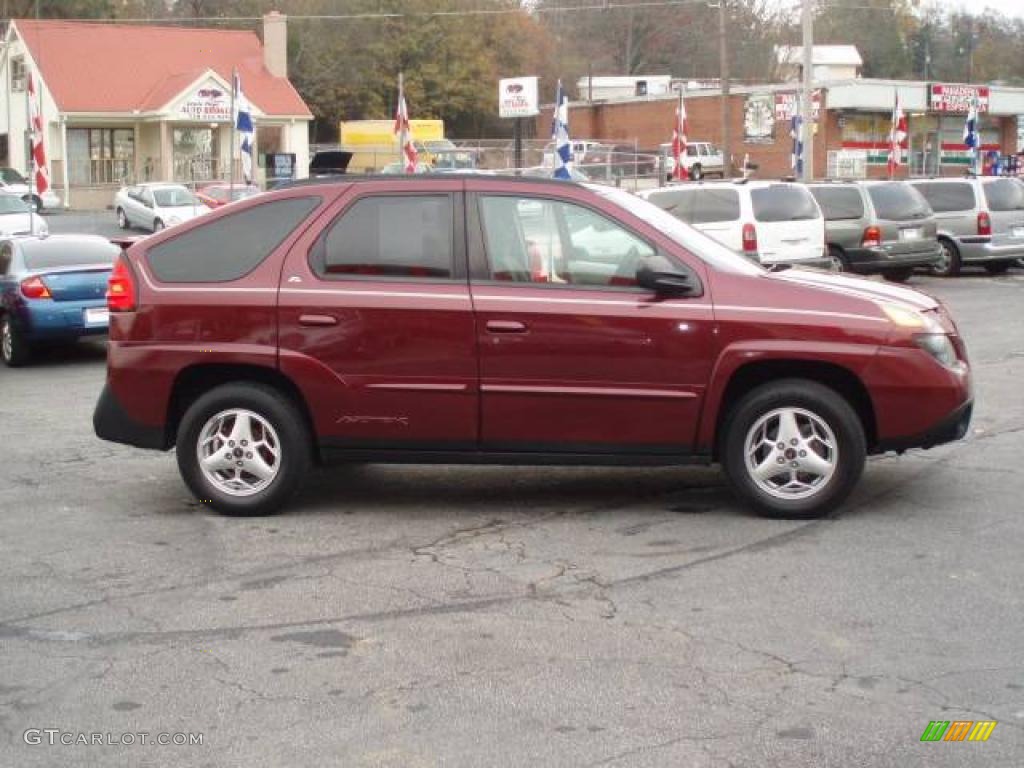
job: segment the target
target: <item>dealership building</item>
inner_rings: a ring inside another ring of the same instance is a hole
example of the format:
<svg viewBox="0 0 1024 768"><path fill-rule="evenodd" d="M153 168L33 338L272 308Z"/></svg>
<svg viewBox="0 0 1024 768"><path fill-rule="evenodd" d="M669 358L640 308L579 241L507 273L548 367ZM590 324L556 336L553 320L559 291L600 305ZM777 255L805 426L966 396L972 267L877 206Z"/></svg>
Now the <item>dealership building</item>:
<svg viewBox="0 0 1024 768"><path fill-rule="evenodd" d="M286 17L273 12L264 17L262 39L251 31L129 25L51 20L14 20L8 25L0 58L0 76L4 91L0 101L0 163L27 174L27 81L31 75L41 102L45 146L51 185L68 207L101 208L109 205L116 189L124 183L173 180L190 183L230 177L232 72L237 71L255 123L254 156L261 159L268 153L293 156L297 176L305 175L309 156L308 133L312 114L287 78ZM260 181L266 170L259 166L255 174ZM236 174L241 179L240 162L236 156Z"/></svg>
<svg viewBox="0 0 1024 768"><path fill-rule="evenodd" d="M973 100L978 106L982 155L1018 153L1018 116L1024 115L1024 88L932 82L870 79L855 77L816 80L812 101L814 117L813 172L816 177L880 177L885 175L892 113L897 92L909 127L904 145L906 165L899 175L929 176L962 174L969 168L970 154L964 143L965 116ZM574 139L593 139L611 144L628 144L653 153L671 139L680 88L685 96L689 140L722 144L721 95L718 84L673 82L671 91L649 87L654 78L637 78L640 84L634 93L587 101L586 94L602 91L588 87L583 77L577 87L582 99L570 103L569 132ZM781 177L791 174L792 116L800 100L797 82L732 87L729 96L732 158L738 168L745 158L758 166L757 177ZM538 136L550 133L551 105L537 119ZM815 78L829 78L829 68L815 66ZM844 65L843 75L853 74L857 68Z"/></svg>

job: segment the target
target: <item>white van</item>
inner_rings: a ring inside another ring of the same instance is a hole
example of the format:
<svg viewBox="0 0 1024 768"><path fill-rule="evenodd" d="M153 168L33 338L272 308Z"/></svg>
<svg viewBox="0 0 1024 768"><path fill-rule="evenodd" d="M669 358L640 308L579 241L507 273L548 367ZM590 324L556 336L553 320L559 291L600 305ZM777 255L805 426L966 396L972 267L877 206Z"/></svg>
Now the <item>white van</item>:
<svg viewBox="0 0 1024 768"><path fill-rule="evenodd" d="M814 197L804 185L790 182L759 180L681 183L638 193L644 198L733 250L767 265L779 263L830 268L831 264L826 250L824 218Z"/></svg>

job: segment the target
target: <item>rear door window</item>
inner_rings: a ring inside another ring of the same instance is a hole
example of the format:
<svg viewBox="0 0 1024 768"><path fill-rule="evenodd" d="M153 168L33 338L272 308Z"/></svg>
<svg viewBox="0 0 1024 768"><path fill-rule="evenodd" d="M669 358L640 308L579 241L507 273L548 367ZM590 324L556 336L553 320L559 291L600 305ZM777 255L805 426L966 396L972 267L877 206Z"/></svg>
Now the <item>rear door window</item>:
<svg viewBox="0 0 1024 768"><path fill-rule="evenodd" d="M819 210L812 195L802 186L778 184L751 190L752 205L755 219L760 222L778 222L804 220L812 220L820 217Z"/></svg>
<svg viewBox="0 0 1024 768"><path fill-rule="evenodd" d="M157 279L167 282L200 283L233 281L245 276L265 260L321 202L321 197L300 197L272 201L239 211L207 223L153 247L147 254L147 260Z"/></svg>
<svg viewBox="0 0 1024 768"><path fill-rule="evenodd" d="M692 205L695 194L694 190L680 190L661 191L648 197L650 202L681 220L687 223L692 223Z"/></svg>
<svg viewBox="0 0 1024 768"><path fill-rule="evenodd" d="M454 257L454 205L450 195L374 195L361 198L346 209L317 242L311 254L311 266L320 277L341 279L359 277L416 279L452 279Z"/></svg>
<svg viewBox="0 0 1024 768"><path fill-rule="evenodd" d="M863 201L859 190L851 186L819 186L809 188L817 201L826 220L832 221L858 219L864 215Z"/></svg>
<svg viewBox="0 0 1024 768"><path fill-rule="evenodd" d="M910 186L901 182L893 182L869 185L868 191L877 216L881 219L890 220L902 220L923 218L929 215L930 209L925 199Z"/></svg>
<svg viewBox="0 0 1024 768"><path fill-rule="evenodd" d="M719 189L709 187L694 191L692 198L692 207L690 217L690 223L696 224L734 221L740 218L740 204L738 192L733 189Z"/></svg>
<svg viewBox="0 0 1024 768"><path fill-rule="evenodd" d="M976 202L973 187L968 183L962 183L919 182L913 185L926 199L935 213L963 211L969 211L975 208Z"/></svg>
<svg viewBox="0 0 1024 768"><path fill-rule="evenodd" d="M984 183L983 187L988 206L991 211L999 212L1024 210L1024 184L1011 179L999 179Z"/></svg>

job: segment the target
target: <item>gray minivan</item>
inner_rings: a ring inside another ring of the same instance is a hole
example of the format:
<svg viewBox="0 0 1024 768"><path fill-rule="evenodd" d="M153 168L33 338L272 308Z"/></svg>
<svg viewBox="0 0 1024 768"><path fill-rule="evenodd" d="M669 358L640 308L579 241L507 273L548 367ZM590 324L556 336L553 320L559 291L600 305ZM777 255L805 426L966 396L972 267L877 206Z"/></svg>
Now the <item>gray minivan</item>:
<svg viewBox="0 0 1024 768"><path fill-rule="evenodd" d="M835 269L866 274L880 273L888 280L899 282L906 281L917 267L933 267L941 258L942 250L937 240L936 221L927 202L913 187L902 181L839 181L813 183L808 186L822 210L825 219L828 253Z"/></svg>
<svg viewBox="0 0 1024 768"><path fill-rule="evenodd" d="M912 181L913 186L926 198L934 211L938 227L938 237L944 251L943 257L933 270L937 275L950 276L958 274L962 266L972 264L982 265L991 274L1002 274L1018 259L1024 257L1024 187L1013 179L1004 177L966 177L962 178L940 178Z"/></svg>

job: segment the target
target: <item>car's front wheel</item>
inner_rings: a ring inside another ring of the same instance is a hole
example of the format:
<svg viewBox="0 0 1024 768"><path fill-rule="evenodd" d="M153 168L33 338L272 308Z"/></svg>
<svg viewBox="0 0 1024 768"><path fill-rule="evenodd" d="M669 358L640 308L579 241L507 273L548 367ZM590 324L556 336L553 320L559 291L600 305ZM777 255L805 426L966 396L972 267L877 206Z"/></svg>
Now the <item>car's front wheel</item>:
<svg viewBox="0 0 1024 768"><path fill-rule="evenodd" d="M153 232L157 233L165 229L165 223L160 219L158 218L153 221Z"/></svg>
<svg viewBox="0 0 1024 768"><path fill-rule="evenodd" d="M720 452L724 470L735 494L761 514L772 517L804 519L822 516L836 510L852 491L863 470L866 454L866 441L863 427L857 414L846 400L833 390L816 382L800 379L789 379L762 385L744 396L731 411L725 426Z"/></svg>
<svg viewBox="0 0 1024 768"><path fill-rule="evenodd" d="M275 513L298 488L311 463L311 442L305 419L290 399L271 387L254 383L234 383L220 386L202 395L188 408L179 425L176 447L179 470L188 487L199 500L228 515L257 515Z"/></svg>
<svg viewBox="0 0 1024 768"><path fill-rule="evenodd" d="M0 319L0 358L7 367L17 367L25 364L30 356L30 346L8 314L4 314Z"/></svg>

